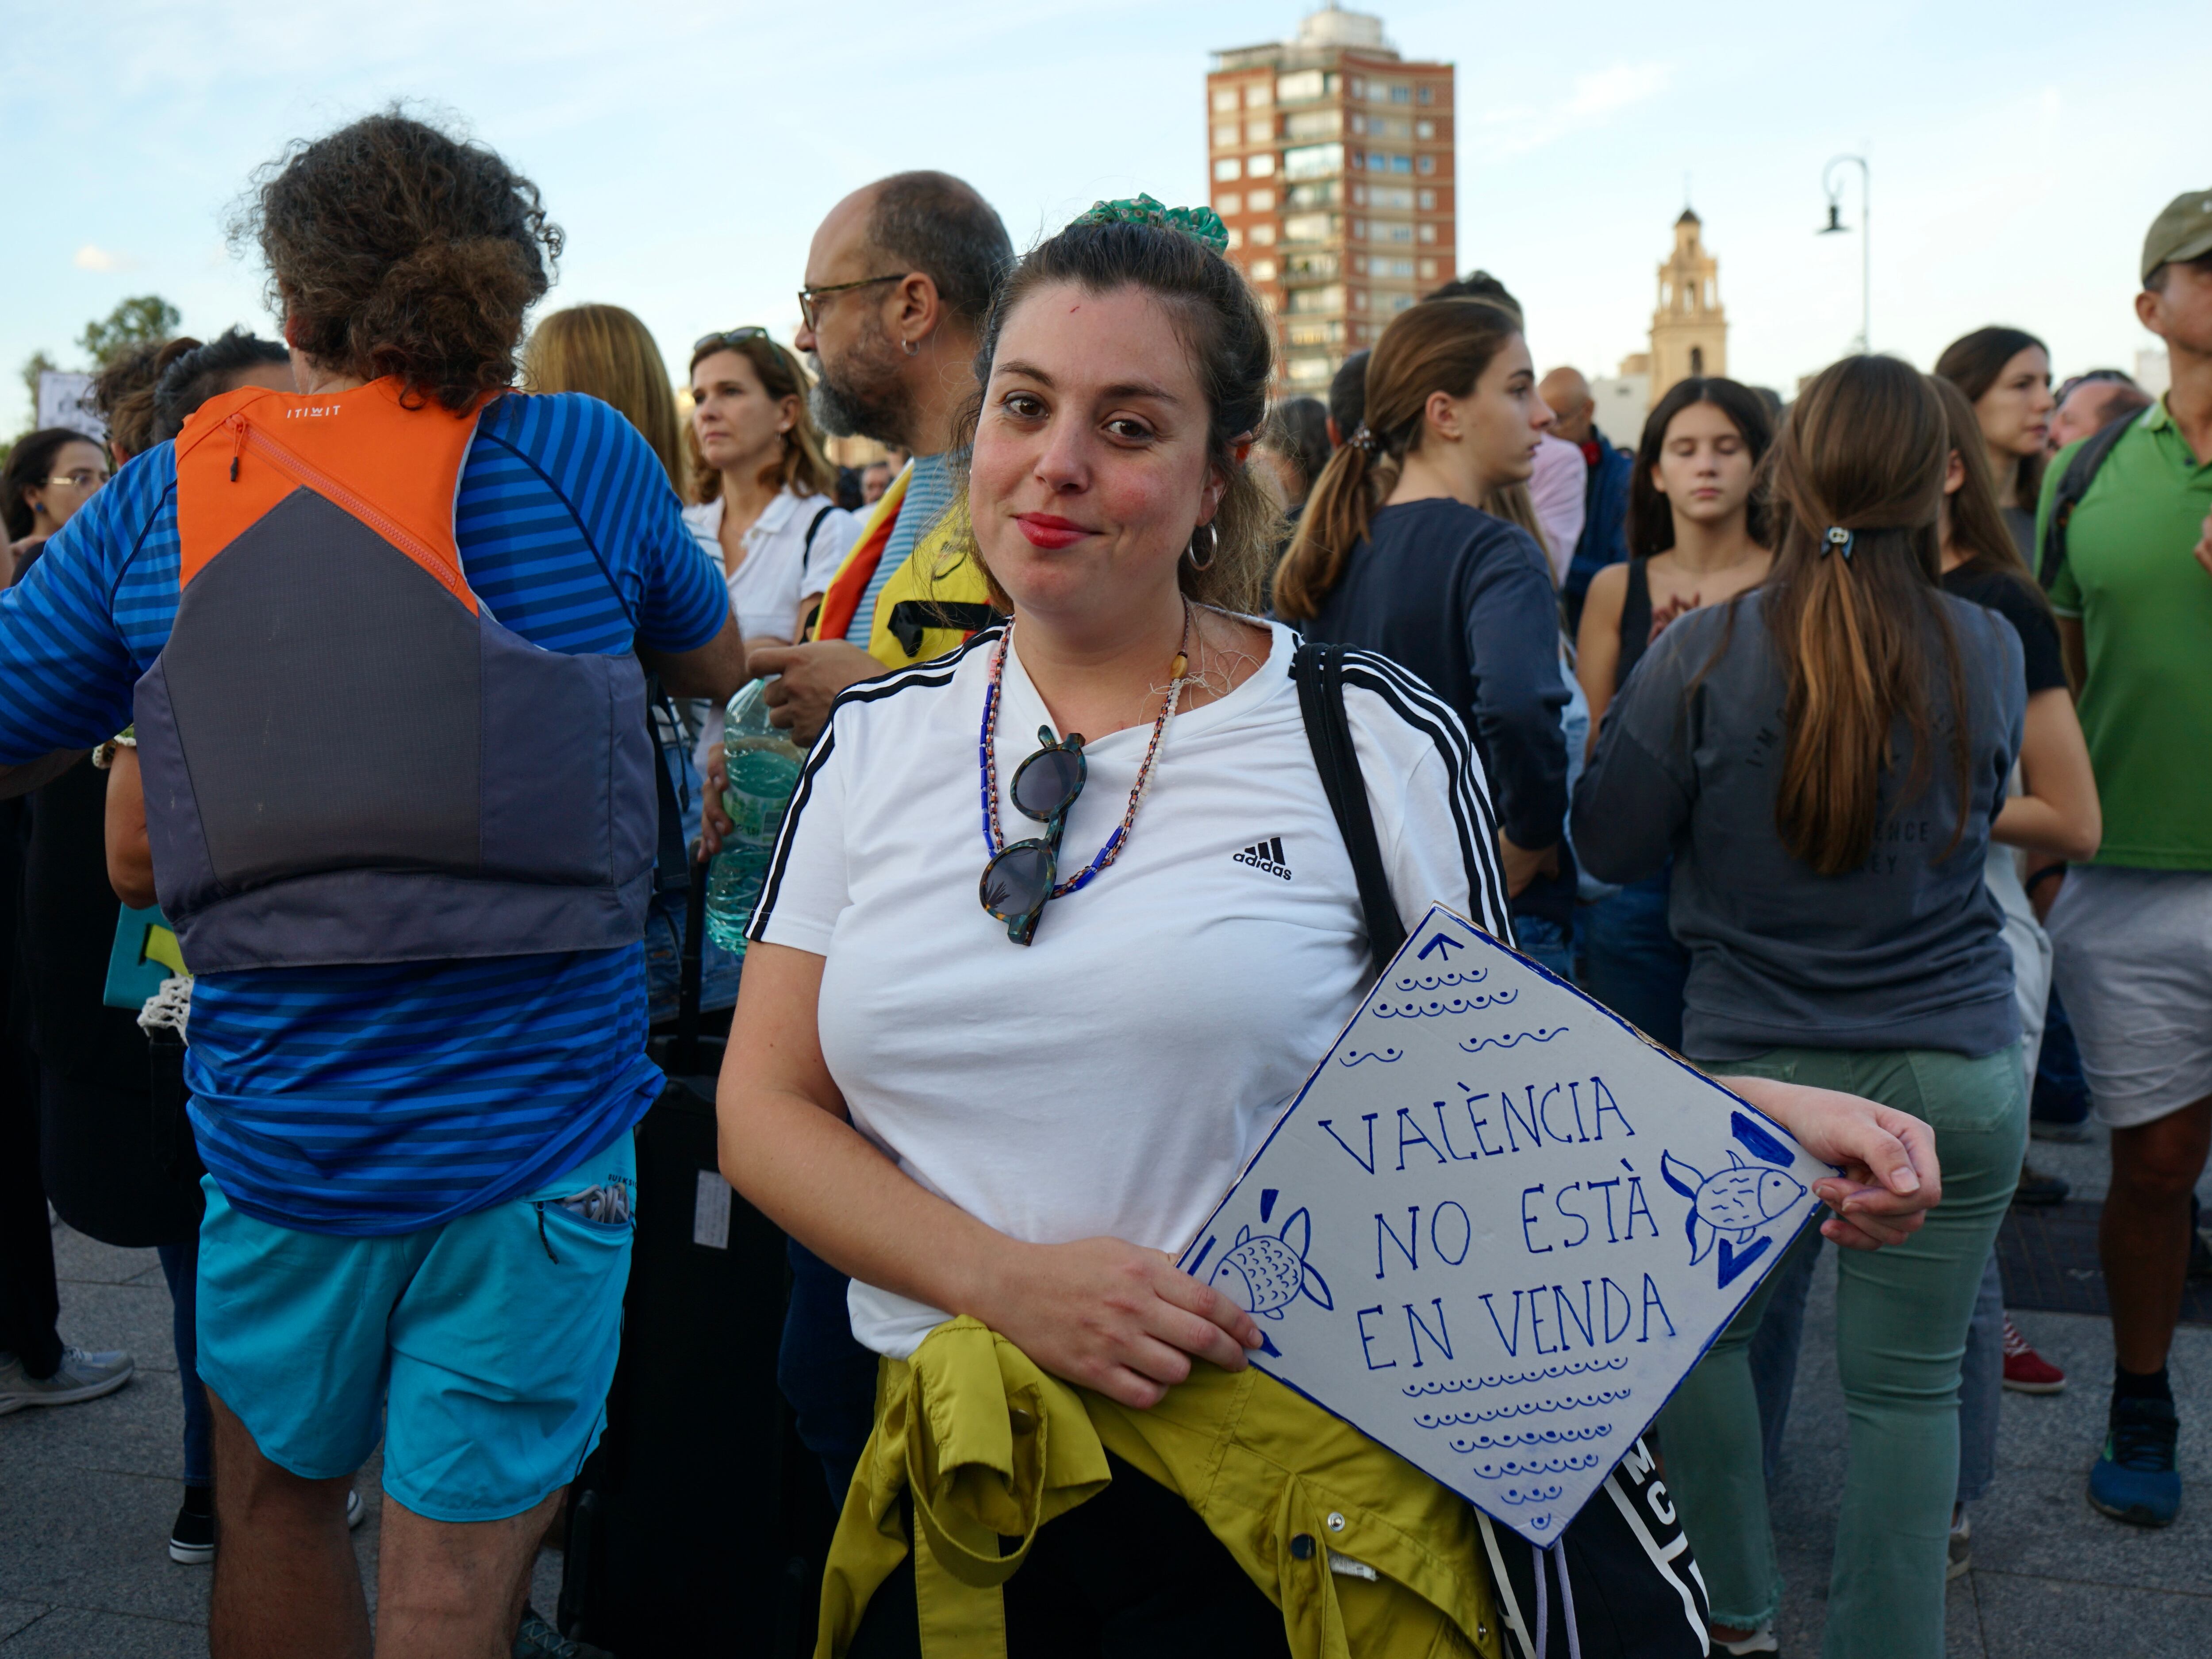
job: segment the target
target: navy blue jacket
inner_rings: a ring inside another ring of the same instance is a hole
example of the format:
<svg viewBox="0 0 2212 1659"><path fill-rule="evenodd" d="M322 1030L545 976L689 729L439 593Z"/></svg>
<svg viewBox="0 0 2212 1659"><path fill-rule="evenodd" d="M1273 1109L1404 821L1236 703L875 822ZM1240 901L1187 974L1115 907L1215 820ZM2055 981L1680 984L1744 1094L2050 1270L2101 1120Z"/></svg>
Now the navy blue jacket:
<svg viewBox="0 0 2212 1659"><path fill-rule="evenodd" d="M1599 568L1627 559L1626 526L1631 483L1635 464L1632 454L1614 446L1594 426L1590 434L1597 447L1598 461L1588 469L1585 485L1585 520L1561 588L1571 637L1578 632L1581 611L1589 583Z"/></svg>

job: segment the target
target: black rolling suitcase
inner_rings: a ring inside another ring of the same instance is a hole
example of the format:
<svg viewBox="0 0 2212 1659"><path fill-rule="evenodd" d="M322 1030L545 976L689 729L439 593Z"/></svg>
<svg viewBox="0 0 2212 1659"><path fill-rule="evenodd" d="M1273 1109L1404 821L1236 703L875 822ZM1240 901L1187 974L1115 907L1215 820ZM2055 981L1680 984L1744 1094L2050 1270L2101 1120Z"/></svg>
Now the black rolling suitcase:
<svg viewBox="0 0 2212 1659"><path fill-rule="evenodd" d="M797 1658L813 1649L821 1563L833 1521L817 1465L798 1445L775 1375L789 1282L785 1235L724 1182L718 1170L714 1091L724 1043L697 1033L705 873L691 866L678 1032L653 1048L670 1081L637 1130L637 1221L620 1360L609 1398L606 1434L571 1488L557 1626L563 1634L629 1659L697 1653Z"/></svg>

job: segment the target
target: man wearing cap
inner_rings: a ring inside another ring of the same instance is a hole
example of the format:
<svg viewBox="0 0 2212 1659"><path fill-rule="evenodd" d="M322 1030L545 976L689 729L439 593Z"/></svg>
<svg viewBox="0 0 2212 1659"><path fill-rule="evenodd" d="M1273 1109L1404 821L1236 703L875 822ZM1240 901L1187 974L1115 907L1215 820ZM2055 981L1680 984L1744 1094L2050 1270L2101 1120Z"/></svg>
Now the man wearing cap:
<svg viewBox="0 0 2212 1659"><path fill-rule="evenodd" d="M2212 514L2212 188L2180 196L2154 222L2143 248L2136 316L2169 347L2172 389L2134 421L2106 455L2069 516L2058 518L2055 502L2076 444L2046 470L2038 541L2058 529L2063 554L2046 572L2104 810L2105 837L2095 859L2070 871L2050 915L2057 987L2073 1019L2096 1113L2112 1129L2112 1178L2100 1224L2100 1249L2112 1308L2117 1365L2106 1443L2089 1476L2091 1504L2123 1522L2163 1527L2179 1512L2178 1419L2165 1365L2187 1273L2191 1194L2212 1144L2212 574L2196 556Z"/></svg>

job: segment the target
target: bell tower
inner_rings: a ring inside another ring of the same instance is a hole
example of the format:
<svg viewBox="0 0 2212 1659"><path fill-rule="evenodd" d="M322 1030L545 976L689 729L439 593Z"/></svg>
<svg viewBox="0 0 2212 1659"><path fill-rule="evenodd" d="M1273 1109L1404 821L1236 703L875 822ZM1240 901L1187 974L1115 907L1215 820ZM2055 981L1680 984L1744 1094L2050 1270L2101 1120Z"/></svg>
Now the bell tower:
<svg viewBox="0 0 2212 1659"><path fill-rule="evenodd" d="M1717 261L1701 246L1701 220L1686 206L1674 225L1674 246L1671 257L1658 266L1658 300L1650 330L1650 398L1654 405L1668 389L1686 377L1726 374L1726 319L1717 291Z"/></svg>

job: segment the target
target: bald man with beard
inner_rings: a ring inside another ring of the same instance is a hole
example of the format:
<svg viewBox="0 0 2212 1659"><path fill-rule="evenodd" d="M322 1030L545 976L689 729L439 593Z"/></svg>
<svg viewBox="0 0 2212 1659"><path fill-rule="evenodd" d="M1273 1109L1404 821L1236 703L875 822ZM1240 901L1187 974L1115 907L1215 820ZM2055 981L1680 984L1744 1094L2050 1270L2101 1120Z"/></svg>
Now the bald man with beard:
<svg viewBox="0 0 2212 1659"><path fill-rule="evenodd" d="M1583 524L1561 585L1571 631L1578 627L1581 608L1593 575L1602 566L1624 560L1630 555L1626 541L1628 499L1633 464L1632 455L1610 442L1595 423L1595 403L1587 378L1570 366L1551 370L1538 385L1539 394L1557 416L1553 435L1578 447L1586 463Z"/></svg>

